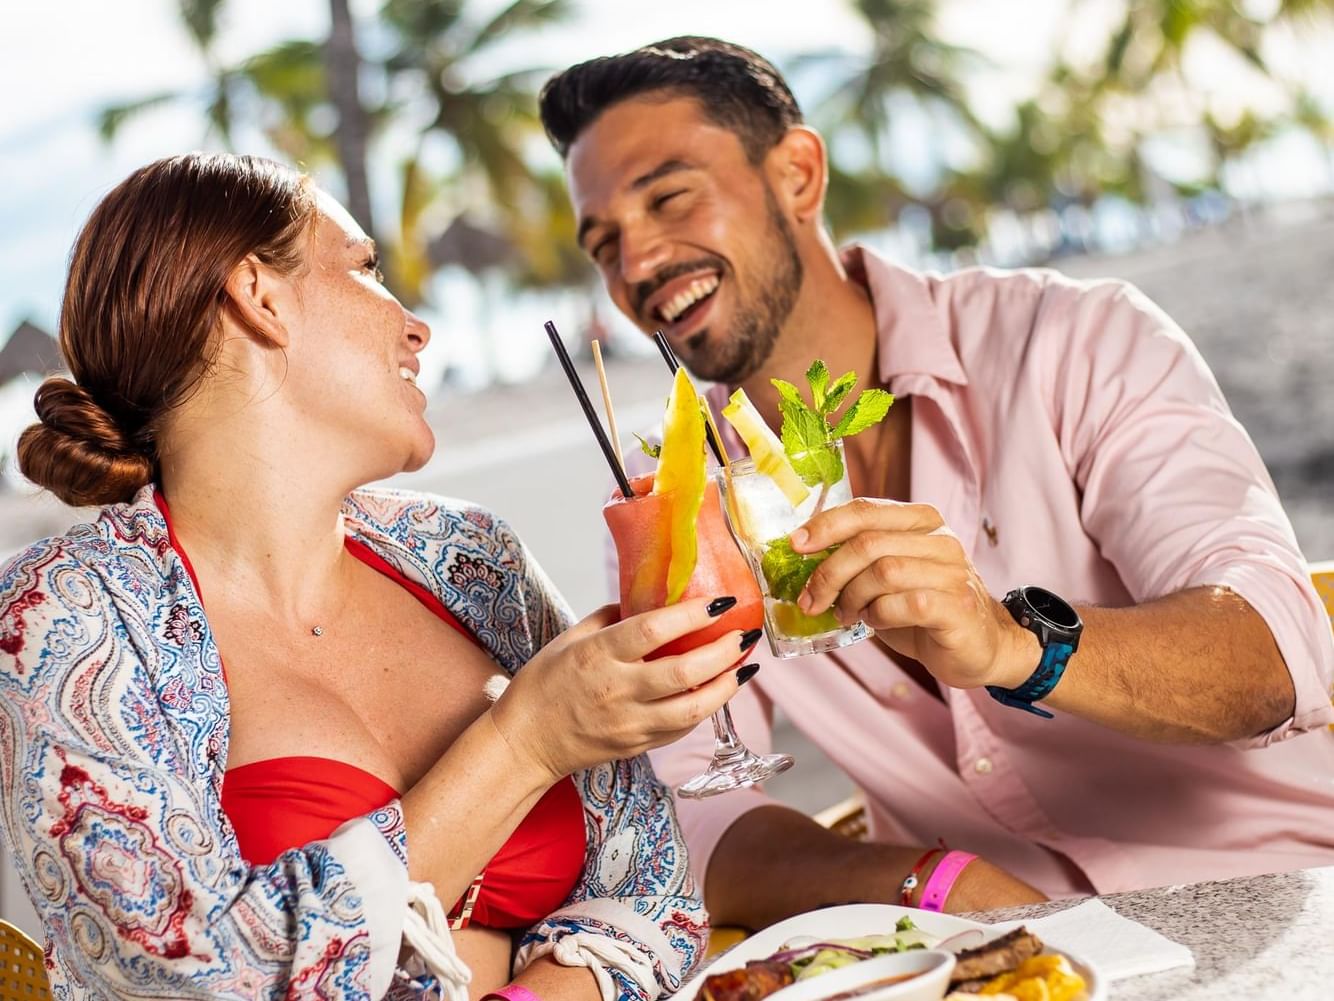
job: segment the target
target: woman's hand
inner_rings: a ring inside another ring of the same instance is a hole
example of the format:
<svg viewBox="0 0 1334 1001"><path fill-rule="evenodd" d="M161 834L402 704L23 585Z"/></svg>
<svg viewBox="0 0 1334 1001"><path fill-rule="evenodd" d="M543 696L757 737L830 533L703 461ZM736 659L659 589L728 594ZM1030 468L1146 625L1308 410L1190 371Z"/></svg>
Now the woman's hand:
<svg viewBox="0 0 1334 1001"><path fill-rule="evenodd" d="M628 758L681 738L730 699L738 687L737 672L732 669L749 647L741 647L742 633L734 630L686 654L644 660L647 656L671 641L709 626L714 620L708 610L710 599L701 597L618 621L618 607L608 604L577 623L546 646L516 676L490 711L498 730L516 754L540 768L554 782L571 773L607 761Z"/></svg>
<svg viewBox="0 0 1334 1001"><path fill-rule="evenodd" d="M814 516L790 538L798 553L814 553L833 545L840 547L816 568L799 599L799 608L814 616L832 607L841 623L865 621L891 649L919 661L939 681L956 689L993 685L1009 688L1022 684L1036 667L1042 654L1033 635L1018 626L1002 604L991 596L956 536L949 532L935 507L862 497Z"/></svg>

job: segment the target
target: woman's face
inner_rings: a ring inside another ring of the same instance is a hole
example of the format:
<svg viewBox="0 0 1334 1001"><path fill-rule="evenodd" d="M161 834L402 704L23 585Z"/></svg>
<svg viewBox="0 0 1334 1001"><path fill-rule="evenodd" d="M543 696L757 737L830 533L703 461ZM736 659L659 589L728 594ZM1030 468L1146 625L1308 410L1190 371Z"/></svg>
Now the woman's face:
<svg viewBox="0 0 1334 1001"><path fill-rule="evenodd" d="M308 244L308 267L293 279L296 295L295 319L289 324L288 367L284 389L293 393L302 413L314 419L348 461L365 459L374 478L422 467L434 451L434 434L425 419L426 398L417 385L418 355L430 339L429 327L401 305L382 283L375 246L343 207L324 192L317 192L317 209Z"/></svg>

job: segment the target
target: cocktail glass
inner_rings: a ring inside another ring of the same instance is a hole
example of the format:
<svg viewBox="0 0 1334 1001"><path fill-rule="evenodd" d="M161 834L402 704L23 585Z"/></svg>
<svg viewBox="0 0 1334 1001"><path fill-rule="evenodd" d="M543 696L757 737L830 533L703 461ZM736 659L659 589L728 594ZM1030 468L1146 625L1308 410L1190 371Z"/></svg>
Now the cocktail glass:
<svg viewBox="0 0 1334 1001"><path fill-rule="evenodd" d="M630 480L635 496L629 499L617 492L602 510L617 550L621 612L627 616L664 606L666 596L667 571L670 560L670 530L673 493L651 494L655 474L650 473ZM734 596L738 603L707 627L665 645L649 656L656 658L684 653L710 642L732 630L748 631L764 624L763 598L749 567L732 536L722 513L717 483L709 480L696 524L698 560L681 600L704 596ZM687 798L702 798L757 784L791 767L795 759L785 754L755 755L737 737L729 709L725 705L712 719L715 738L714 755L706 771L677 788L677 794Z"/></svg>
<svg viewBox="0 0 1334 1001"><path fill-rule="evenodd" d="M831 610L814 617L805 614L795 603L810 576L832 549L802 556L793 553L788 542L788 535L819 511L852 500L842 440L836 440L816 451L825 451L817 467L842 469L842 478L826 486L816 486L800 505L793 505L772 478L759 472L750 458L737 459L729 465L730 476L720 479L725 492L730 492L726 506L734 534L744 550L763 593L765 629L774 657L784 659L835 650L868 638L873 631L862 621L843 626ZM795 465L812 453L792 457Z"/></svg>

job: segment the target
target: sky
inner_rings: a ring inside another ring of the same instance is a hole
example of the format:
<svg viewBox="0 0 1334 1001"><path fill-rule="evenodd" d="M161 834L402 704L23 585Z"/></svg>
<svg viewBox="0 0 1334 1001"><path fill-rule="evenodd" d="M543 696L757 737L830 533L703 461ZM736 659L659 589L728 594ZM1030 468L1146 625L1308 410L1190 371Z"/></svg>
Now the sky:
<svg viewBox="0 0 1334 1001"><path fill-rule="evenodd" d="M207 74L178 21L174 0L10 0L0 6L0 72L6 82L0 102L0 324L0 340L24 317L53 330L70 243L100 196L134 168L157 157L203 146L204 132L199 102L166 104L131 124L112 145L101 143L94 128L96 110L107 104L167 91L201 92ZM501 48L498 60L515 66L559 66L676 34L710 33L748 45L780 63L795 52L837 48L860 53L869 44L864 26L844 5L832 0L674 0L670 3L635 0L576 0L577 16L568 23ZM1023 0L1021 18L1010 0L941 0L940 29L948 39L979 49L989 62L968 82L981 117L1001 123L1015 103L1031 92L1058 42L1077 50L1095 45L1117 13L1121 0ZM327 30L326 0L229 0L218 51L225 64L289 37L323 38ZM1220 94L1263 100L1265 90L1223 60L1217 73ZM472 315L485 310L497 292L455 284L444 291ZM1327 77L1308 47L1285 61L1295 72ZM267 152L257 134L241 134L244 151ZM353 0L354 14L372 16L377 0ZM501 0L473 0L482 14L500 9ZM1079 18L1062 17L1070 1L1079 3ZM1211 56L1207 48L1191 57L1208 68ZM372 171L393 169L387 156ZM1274 0L1249 0L1259 10Z"/></svg>
<svg viewBox="0 0 1334 1001"><path fill-rule="evenodd" d="M8 81L0 101L0 244L6 266L0 272L0 339L21 319L29 316L49 328L54 322L67 254L76 231L101 195L136 167L157 157L201 146L203 130L197 104L168 105L144 116L110 146L99 141L93 123L100 106L164 91L200 91L207 76L179 22L173 0L20 0L0 6L0 71ZM777 59L803 49L835 48L864 49L866 34L856 18L837 3L795 3L788 0L676 0L667 4L632 0L582 0L572 23L546 31L539 40L501 50L515 64L558 66L676 34L705 32L741 42ZM282 38L323 36L328 26L325 0L231 0L218 50L224 62L258 51ZM1037 67L1045 49L1042 31L990 13L989 41L1009 51L1007 66ZM998 3L965 0L949 5L951 20L967 34L977 15ZM1058 12L1065 0L1025 0L1033 13ZM375 0L353 0L354 13L373 13ZM495 0L475 0L478 11L498 10Z"/></svg>

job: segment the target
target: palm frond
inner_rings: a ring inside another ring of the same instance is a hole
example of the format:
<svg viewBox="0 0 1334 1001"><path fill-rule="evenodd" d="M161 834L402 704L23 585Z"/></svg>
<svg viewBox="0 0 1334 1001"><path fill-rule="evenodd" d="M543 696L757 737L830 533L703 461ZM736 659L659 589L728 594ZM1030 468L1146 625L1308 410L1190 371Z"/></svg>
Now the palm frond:
<svg viewBox="0 0 1334 1001"><path fill-rule="evenodd" d="M573 11L573 5L567 0L514 0L511 4L476 31L466 46L466 52L476 53L512 32L547 27L567 19Z"/></svg>
<svg viewBox="0 0 1334 1001"><path fill-rule="evenodd" d="M219 17L226 0L178 0L178 8L181 19L196 46L201 52L209 53L217 36Z"/></svg>
<svg viewBox="0 0 1334 1001"><path fill-rule="evenodd" d="M100 139L106 143L112 142L125 124L134 118L151 109L181 98L180 93L173 91L167 91L130 101L101 108L97 113L97 128Z"/></svg>

